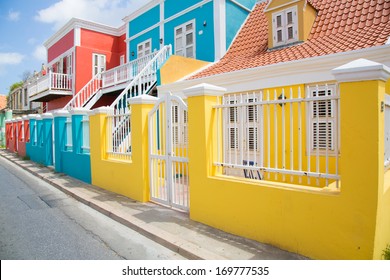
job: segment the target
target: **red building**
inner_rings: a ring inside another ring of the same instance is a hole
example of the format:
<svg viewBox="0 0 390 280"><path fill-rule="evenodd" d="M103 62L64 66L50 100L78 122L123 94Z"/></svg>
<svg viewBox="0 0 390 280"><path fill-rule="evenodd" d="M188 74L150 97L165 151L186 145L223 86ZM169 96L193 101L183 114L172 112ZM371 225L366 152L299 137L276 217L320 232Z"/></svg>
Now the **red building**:
<svg viewBox="0 0 390 280"><path fill-rule="evenodd" d="M46 102L46 111L50 111L63 108L76 95L85 87L88 87L88 83L99 73L116 67L126 62L126 31L125 26L119 28L115 28L96 23L78 19L72 19L63 27L44 43L47 50L48 61L45 68L30 81L28 88L30 101L41 102ZM100 99L99 103L110 103L114 97L108 95ZM89 88L83 90L89 92L101 86L101 76L94 84L94 89Z"/></svg>

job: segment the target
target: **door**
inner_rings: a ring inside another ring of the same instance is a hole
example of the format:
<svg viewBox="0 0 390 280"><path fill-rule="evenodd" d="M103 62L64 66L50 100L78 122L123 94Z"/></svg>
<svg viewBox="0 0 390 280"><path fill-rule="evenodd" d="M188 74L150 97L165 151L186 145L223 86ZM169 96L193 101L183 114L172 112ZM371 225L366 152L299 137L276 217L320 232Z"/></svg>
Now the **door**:
<svg viewBox="0 0 390 280"><path fill-rule="evenodd" d="M149 114L149 142L150 164L150 186L151 200L170 207L187 211L189 210L189 187L188 164L188 119L187 106L180 97L165 94L157 103L153 109Z"/></svg>

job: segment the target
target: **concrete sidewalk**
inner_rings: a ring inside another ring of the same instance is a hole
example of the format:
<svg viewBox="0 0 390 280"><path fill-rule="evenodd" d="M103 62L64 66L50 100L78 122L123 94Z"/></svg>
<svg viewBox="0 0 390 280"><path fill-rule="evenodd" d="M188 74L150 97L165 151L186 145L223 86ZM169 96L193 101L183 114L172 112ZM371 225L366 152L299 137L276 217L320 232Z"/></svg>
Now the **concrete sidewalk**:
<svg viewBox="0 0 390 280"><path fill-rule="evenodd" d="M23 160L16 155L0 148L0 156L8 160L85 204L144 235L149 238L189 259L201 259L212 260L231 259L235 260L250 259L269 259L273 260L302 259L307 259L297 254L287 252L272 246L229 234L197 222L190 220L188 214L180 212L151 203L140 203L123 196L96 187L60 173L55 172L52 168L48 168L28 160Z"/></svg>

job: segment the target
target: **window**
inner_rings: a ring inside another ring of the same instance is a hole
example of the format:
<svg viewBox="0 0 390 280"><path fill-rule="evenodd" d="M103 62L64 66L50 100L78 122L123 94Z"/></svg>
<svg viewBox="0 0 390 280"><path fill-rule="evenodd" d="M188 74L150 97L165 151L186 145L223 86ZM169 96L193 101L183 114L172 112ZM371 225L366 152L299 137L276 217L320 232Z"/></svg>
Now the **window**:
<svg viewBox="0 0 390 280"><path fill-rule="evenodd" d="M317 151L317 150L324 151L326 150L331 151L335 150L335 144L336 124L337 126L336 118L337 110L335 100L330 99L336 96L336 90L334 85L330 85L328 86L319 86L309 87L310 97L315 98L320 98L322 99L310 102L309 117L310 122L309 127L311 131L310 136L310 149Z"/></svg>
<svg viewBox="0 0 390 280"><path fill-rule="evenodd" d="M89 117L86 115L87 116L83 116L82 123L82 129L83 133L82 142L82 152L85 153L89 153L90 151L90 140L89 121Z"/></svg>
<svg viewBox="0 0 390 280"><path fill-rule="evenodd" d="M141 58L150 54L151 54L151 39L149 39L137 45L137 58Z"/></svg>
<svg viewBox="0 0 390 280"><path fill-rule="evenodd" d="M173 143L176 145L186 145L188 142L188 115L187 111L182 109L177 105L173 105L172 108L172 135Z"/></svg>
<svg viewBox="0 0 390 280"><path fill-rule="evenodd" d="M122 55L120 57L120 65L126 64L125 63L125 57L126 56Z"/></svg>
<svg viewBox="0 0 390 280"><path fill-rule="evenodd" d="M97 54L93 54L93 76L95 76L99 73L104 72L106 69L106 57L105 55Z"/></svg>
<svg viewBox="0 0 390 280"><path fill-rule="evenodd" d="M27 106L28 104L28 96L27 87L23 89L24 93L24 106Z"/></svg>
<svg viewBox="0 0 390 280"><path fill-rule="evenodd" d="M186 23L175 28L174 33L175 31L175 54L191 58L196 58L195 53L195 20Z"/></svg>
<svg viewBox="0 0 390 280"><path fill-rule="evenodd" d="M71 75L72 75L72 56L71 54L67 56L66 59L66 74Z"/></svg>
<svg viewBox="0 0 390 280"><path fill-rule="evenodd" d="M32 144L33 146L37 146L37 123L38 122L34 121L32 131L33 129L32 133L33 137L32 141L33 139Z"/></svg>
<svg viewBox="0 0 390 280"><path fill-rule="evenodd" d="M275 13L272 15L273 19L273 36L274 46L278 46L283 45L294 42L298 40L298 34L297 11L297 7L292 7L294 8L287 9L281 12Z"/></svg>
<svg viewBox="0 0 390 280"><path fill-rule="evenodd" d="M72 151L73 146L72 135L72 119L71 117L67 117L65 122L66 130L66 135L65 150L68 151Z"/></svg>

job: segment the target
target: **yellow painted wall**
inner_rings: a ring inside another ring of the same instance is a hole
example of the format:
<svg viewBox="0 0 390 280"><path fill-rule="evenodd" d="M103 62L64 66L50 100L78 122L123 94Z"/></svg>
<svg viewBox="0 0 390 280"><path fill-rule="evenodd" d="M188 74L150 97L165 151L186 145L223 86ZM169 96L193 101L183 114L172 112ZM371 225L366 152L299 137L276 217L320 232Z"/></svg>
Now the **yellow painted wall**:
<svg viewBox="0 0 390 280"><path fill-rule="evenodd" d="M216 174L213 164L216 147L216 114L212 107L218 101L216 96L197 96L188 98L189 112L189 153L191 186L190 201L190 215L192 219L235 234L267 243L316 259L369 259L378 258L386 242L390 244L390 214L389 191L384 192L383 179L383 130L376 123L384 125L379 111L384 83L373 81L369 82L345 83L341 85L341 156L340 165L342 182L341 191L287 185L282 183L231 178ZM385 185L389 183L388 178Z"/></svg>
<svg viewBox="0 0 390 280"><path fill-rule="evenodd" d="M160 79L161 85L168 84L175 82L208 65L210 63L204 61L188 58L182 56L172 55L163 65L160 70Z"/></svg>
<svg viewBox="0 0 390 280"><path fill-rule="evenodd" d="M138 105L132 105L132 115L131 119L132 135L132 162L126 162L108 159L106 155L106 114L101 114L95 115L90 117L90 130L91 162L92 184L105 189L128 197L143 202L149 201L149 185L148 162L148 145L147 115L153 105Z"/></svg>

